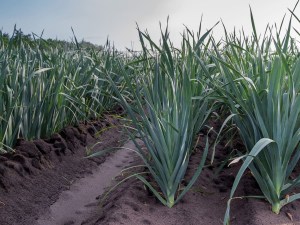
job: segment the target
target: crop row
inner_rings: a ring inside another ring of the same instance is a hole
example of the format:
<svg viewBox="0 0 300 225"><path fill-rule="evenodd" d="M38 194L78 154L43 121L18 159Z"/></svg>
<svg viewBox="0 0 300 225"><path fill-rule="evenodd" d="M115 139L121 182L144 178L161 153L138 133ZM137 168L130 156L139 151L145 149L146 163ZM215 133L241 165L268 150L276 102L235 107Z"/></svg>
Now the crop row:
<svg viewBox="0 0 300 225"><path fill-rule="evenodd" d="M175 48L170 39L168 29L161 30L161 38L159 43L155 43L147 32L138 30L142 52L119 52L108 44L102 49L83 47L76 39L74 44L55 41L46 41L40 38L30 39L17 30L11 38L0 32L0 134L1 152L11 152L17 139L23 138L28 140L48 136L69 124L74 124L79 121L100 117L105 112L114 108L116 104L122 105L131 121L131 127L125 126L136 145L137 151L155 182L150 182L141 174L133 175L144 183L164 205L171 207L178 202L191 187L200 174L210 149L214 157L214 148L209 148L207 137L201 161L192 178L185 187L181 185L192 153L196 135L207 123L212 114L217 112L223 117L224 123L221 130L233 124L245 146L245 151L238 153L231 163L242 161L240 169L233 184L224 221L229 222L230 204L238 184L245 170L250 169L265 198L272 206L272 211L278 214L283 206L300 198L300 193L294 194L294 188L300 184L300 176L292 173L300 160L300 62L296 39L291 37L292 21L300 22L291 10L291 16L285 34L282 25L273 29L268 26L263 36L257 36L253 15L251 11L251 19L253 32L250 37L241 32L228 33L224 27L225 38L217 42L211 34L211 29L202 34L201 25L197 34L186 28L183 33L180 48ZM135 141L137 135L147 147L146 151ZM216 143L224 132L217 136ZM232 133L228 132L227 137Z"/></svg>

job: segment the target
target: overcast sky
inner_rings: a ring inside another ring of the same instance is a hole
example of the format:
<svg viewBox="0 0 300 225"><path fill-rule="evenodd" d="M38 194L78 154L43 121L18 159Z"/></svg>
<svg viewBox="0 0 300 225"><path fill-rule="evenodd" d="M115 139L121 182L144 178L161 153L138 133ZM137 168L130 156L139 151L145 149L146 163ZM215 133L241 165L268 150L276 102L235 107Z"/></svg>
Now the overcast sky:
<svg viewBox="0 0 300 225"><path fill-rule="evenodd" d="M203 14L203 28L209 28L222 18L228 30L233 30L234 25L239 30L242 26L250 35L251 29L251 23L249 13L249 5L251 5L255 18L257 28L259 32L263 32L268 23L272 24L280 22L285 13L289 14L288 8L292 9L297 0L0 0L0 27L5 32L11 33L15 24L22 29L24 33L29 33L33 32L39 34L44 30L44 36L47 37L70 40L72 36L71 27L73 27L77 37L80 40L84 39L97 44L104 44L107 38L112 42L120 49L133 46L135 48L139 47L136 22L142 30L148 29L154 38L158 38L159 24L160 20L164 26L168 15L170 18L169 24L172 40L177 41L183 29L183 24L196 31L198 28L201 16ZM220 24L214 31L215 36L221 37L222 31ZM300 16L300 4L295 13ZM300 28L300 24L295 21L294 26Z"/></svg>

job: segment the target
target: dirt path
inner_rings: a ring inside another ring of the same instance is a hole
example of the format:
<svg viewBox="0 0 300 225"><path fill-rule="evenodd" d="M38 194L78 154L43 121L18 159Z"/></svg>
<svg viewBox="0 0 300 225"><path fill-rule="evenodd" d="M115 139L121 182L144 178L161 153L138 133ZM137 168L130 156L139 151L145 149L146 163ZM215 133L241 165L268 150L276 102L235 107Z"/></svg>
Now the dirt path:
<svg viewBox="0 0 300 225"><path fill-rule="evenodd" d="M145 190L143 183L135 179L129 180L122 185L111 194L103 208L93 215L93 219L88 225L181 225L221 225L223 220L229 191L233 182L236 168L230 168L221 172L220 176L214 176L218 167L212 166L206 167L193 187L178 204L171 208L164 206L150 193ZM246 225L251 224L253 215L247 204L247 200L243 200L235 201L232 205L232 225ZM188 168L186 180L188 181L197 167L202 155L202 151L197 151L192 157ZM221 160L227 155L226 151L219 151L216 157ZM241 187L237 193L244 196L244 191ZM199 149L203 148L203 143L200 144ZM135 161L140 160L135 157ZM219 145L218 150L221 150Z"/></svg>
<svg viewBox="0 0 300 225"><path fill-rule="evenodd" d="M124 142L125 135L120 128L120 122L112 116L106 116L100 121L91 121L87 123L82 123L75 127L67 127L60 132L47 139L41 140L29 141L19 140L14 154L6 154L0 156L0 225L30 225L35 224L39 217L49 211L50 206L56 202L61 192L68 191L74 182L92 174L103 163L110 158L108 154L100 157L88 159L85 158L87 151L86 147L92 146L96 142L98 142L96 151L119 146ZM100 137L94 133L98 130L102 130Z"/></svg>
<svg viewBox="0 0 300 225"><path fill-rule="evenodd" d="M215 165L211 166L206 166L194 185L181 201L171 209L164 206L149 192L139 180L133 178L126 181L111 192L102 207L98 207L102 194L113 185L127 176L118 176L123 168L143 164L133 151L120 150L107 156L89 159L84 158L86 151L85 147L93 144L96 140L90 126L86 125L78 128L70 127L65 129L48 140L39 140L32 142L21 142L13 156L0 156L0 225L7 225L146 225L221 225L223 219L230 190L239 165L234 165L230 168L226 167L218 173L220 164L228 155L231 150L224 147L224 143L220 143L216 149ZM269 204L261 200L244 198L232 201L231 214L231 225L285 225L300 224L300 200L285 206L279 216L272 213ZM124 134L115 124L97 139L100 143L96 150L119 146ZM261 194L257 185L249 172L244 175L235 196L256 195ZM201 159L204 142L203 136L192 157L187 172L185 183L190 179ZM115 123L108 118L106 122L100 123L99 128ZM133 142L127 142L124 147L134 149ZM132 172L142 172L144 168L140 167ZM205 165L210 165L208 159Z"/></svg>
<svg viewBox="0 0 300 225"><path fill-rule="evenodd" d="M37 220L37 225L54 225L69 224L80 225L90 216L91 210L94 206L96 209L99 202L100 201L96 200L98 196L103 194L105 190L113 184L112 179L119 175L122 169L124 169L132 159L131 151L127 150L119 150L112 155L103 163L89 175L83 178L78 180L70 186L70 189L61 193L58 199L50 208L46 213ZM134 149L134 146L133 142L128 142L122 147Z"/></svg>
<svg viewBox="0 0 300 225"><path fill-rule="evenodd" d="M226 167L218 174L218 166L228 154L229 149L223 147L225 143L220 143L217 147L215 165L206 167L191 189L177 205L170 209L157 201L155 197L145 190L143 183L135 179L128 180L111 193L106 203L101 210L99 209L92 214L89 221L86 221L85 225L190 225L222 225L228 197L236 174L241 165L234 165L230 167ZM270 205L264 200L244 198L233 200L231 206L231 225L300 225L300 201L297 201L284 207L279 215L274 214L270 209ZM240 196L261 195L260 191L250 172L246 172L239 186L235 196ZM198 149L192 157L187 172L187 181L191 177L197 166L200 160L204 143L199 144ZM139 159L135 157L135 163L139 165ZM207 165L210 163L208 159Z"/></svg>

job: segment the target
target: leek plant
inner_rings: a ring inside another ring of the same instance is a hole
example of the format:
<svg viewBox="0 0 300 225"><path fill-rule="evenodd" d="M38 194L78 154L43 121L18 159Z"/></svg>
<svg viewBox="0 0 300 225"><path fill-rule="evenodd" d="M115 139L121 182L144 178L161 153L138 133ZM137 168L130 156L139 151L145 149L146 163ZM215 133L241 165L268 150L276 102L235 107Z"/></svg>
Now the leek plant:
<svg viewBox="0 0 300 225"><path fill-rule="evenodd" d="M249 39L244 36L228 35L225 29L226 41L225 46L222 50L215 48L214 60L221 77L215 86L230 109L239 132L247 150L247 154L239 157L234 162L244 158L244 162L237 175L232 188L225 217L224 224L229 223L230 202L234 196L235 191L244 171L249 167L262 192L264 197L272 206L272 211L278 214L283 206L295 200L300 198L300 194L293 192L295 187L300 185L300 175L292 173L299 161L300 155L300 87L299 83L300 59L296 57L297 51L294 47L293 39L290 37L291 21L282 41L280 38L281 27L276 31L276 38L266 32L262 39L257 37L253 16L251 11L251 18L253 30L253 36Z"/></svg>
<svg viewBox="0 0 300 225"><path fill-rule="evenodd" d="M48 136L58 131L67 125L76 123L80 121L101 116L103 112L113 108L115 104L112 94L112 89L110 84L105 78L104 70L114 70L116 61L122 62L116 58L126 59L125 57L109 47L100 51L93 50L78 49L78 45L68 43L52 42L48 42L40 38L35 40L23 36L21 32L16 30L11 38L0 32L0 132L0 152L12 150L17 138L22 138L29 140ZM122 82L122 78L118 77L112 77L116 83Z"/></svg>
<svg viewBox="0 0 300 225"><path fill-rule="evenodd" d="M211 109L208 99L206 97L209 91L201 66L193 55L197 53L199 57L205 56L205 52L208 46L203 43L210 31L206 32L203 36L197 35L197 39L188 29L182 40L181 50L176 49L170 41L169 37L168 28L166 31L161 33L161 41L159 45L153 41L148 33L144 33L139 30L140 41L143 49L140 57L135 63L131 63L131 66L137 67L140 74L128 74L124 69L121 75L126 80L126 84L132 92L132 98L120 94L118 85L114 85L116 93L118 94L120 103L124 106L132 122L132 129L136 130L138 136L144 143L146 150L141 147L137 142L134 135L130 135L137 148L137 153L141 156L153 179L149 181L140 174L134 175L145 184L164 205L171 207L179 201L190 188L193 184L203 168L208 151L208 141L206 144L199 167L187 186L182 187L181 183L185 175L191 154L195 136L203 126L209 116Z"/></svg>

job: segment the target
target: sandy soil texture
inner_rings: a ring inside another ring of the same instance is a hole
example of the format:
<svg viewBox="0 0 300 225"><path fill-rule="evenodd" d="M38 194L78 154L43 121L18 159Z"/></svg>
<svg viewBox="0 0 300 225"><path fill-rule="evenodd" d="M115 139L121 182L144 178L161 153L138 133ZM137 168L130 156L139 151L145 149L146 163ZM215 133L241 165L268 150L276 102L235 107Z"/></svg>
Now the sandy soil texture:
<svg viewBox="0 0 300 225"><path fill-rule="evenodd" d="M133 178L125 181L112 191L104 202L102 201L105 192L118 182L127 177L130 173L120 173L124 168L141 164L141 160L131 151L120 150L112 154L90 159L84 158L86 151L85 146L90 146L98 140L100 144L96 146L99 150L121 145L119 141L124 140L124 135L118 127L119 122L107 116L104 121L91 124L82 124L77 127L67 127L61 132L46 140L39 140L31 142L19 141L14 155L5 155L0 157L0 225L119 225L195 225L222 224L230 189L240 165L226 166L220 172L219 168L231 149L223 147L222 141L216 148L216 155L214 164L209 166L209 157L206 163L207 165L193 187L185 196L180 203L170 209L158 202L139 180ZM232 201L231 218L231 225L251 225L300 224L300 200L284 207L279 215L272 214L269 204L263 200L242 198L238 198ZM258 187L249 170L244 176L235 196L261 195ZM182 185L186 185L200 161L204 144L205 134L201 133L198 146L192 156L185 180ZM94 126L98 130L110 127L96 139ZM124 147L134 148L132 142L127 142ZM142 167L131 172L145 171ZM211 136L212 141L216 138Z"/></svg>
<svg viewBox="0 0 300 225"><path fill-rule="evenodd" d="M160 203L145 187L139 180L134 179L126 181L117 189L111 193L108 199L102 209L95 209L95 213L87 224L92 225L118 225L122 224L127 225L202 225L212 224L213 225L222 224L227 202L232 185L240 165L237 164L230 167L225 166L223 170L219 173L219 168L222 163L229 153L230 149L223 147L225 143L220 143L216 148L216 153L214 165L206 167L191 190L185 196L179 204L170 209ZM260 199L238 198L232 201L231 208L231 224L236 225L273 225L277 224L285 225L300 224L300 201L297 201L284 207L279 215L272 213L270 209L270 205L265 201ZM257 184L249 171L245 173L235 196L245 196L262 195ZM183 183L183 185L191 178L200 160L204 146L205 135L201 134L200 142L195 152L191 158L191 162L188 169L186 179ZM134 161L135 164L141 164L140 160L135 156ZM205 164L209 165L209 158ZM209 137L213 140L215 136ZM123 179L125 177L120 177L119 180ZM215 123L214 126L219 126Z"/></svg>
<svg viewBox="0 0 300 225"><path fill-rule="evenodd" d="M99 150L112 147L120 146L125 136L120 132L119 121L110 116L106 116L103 120L81 124L77 127L67 127L58 134L54 134L51 138L44 140L36 140L32 142L21 140L17 143L15 154L0 155L0 225L30 225L35 223L37 219L47 211L52 204L56 202L62 192L69 190L74 182L92 174L106 159L107 155L100 157L88 159L84 158L86 155L87 147L99 142L96 149ZM97 131L106 130L97 138Z"/></svg>

